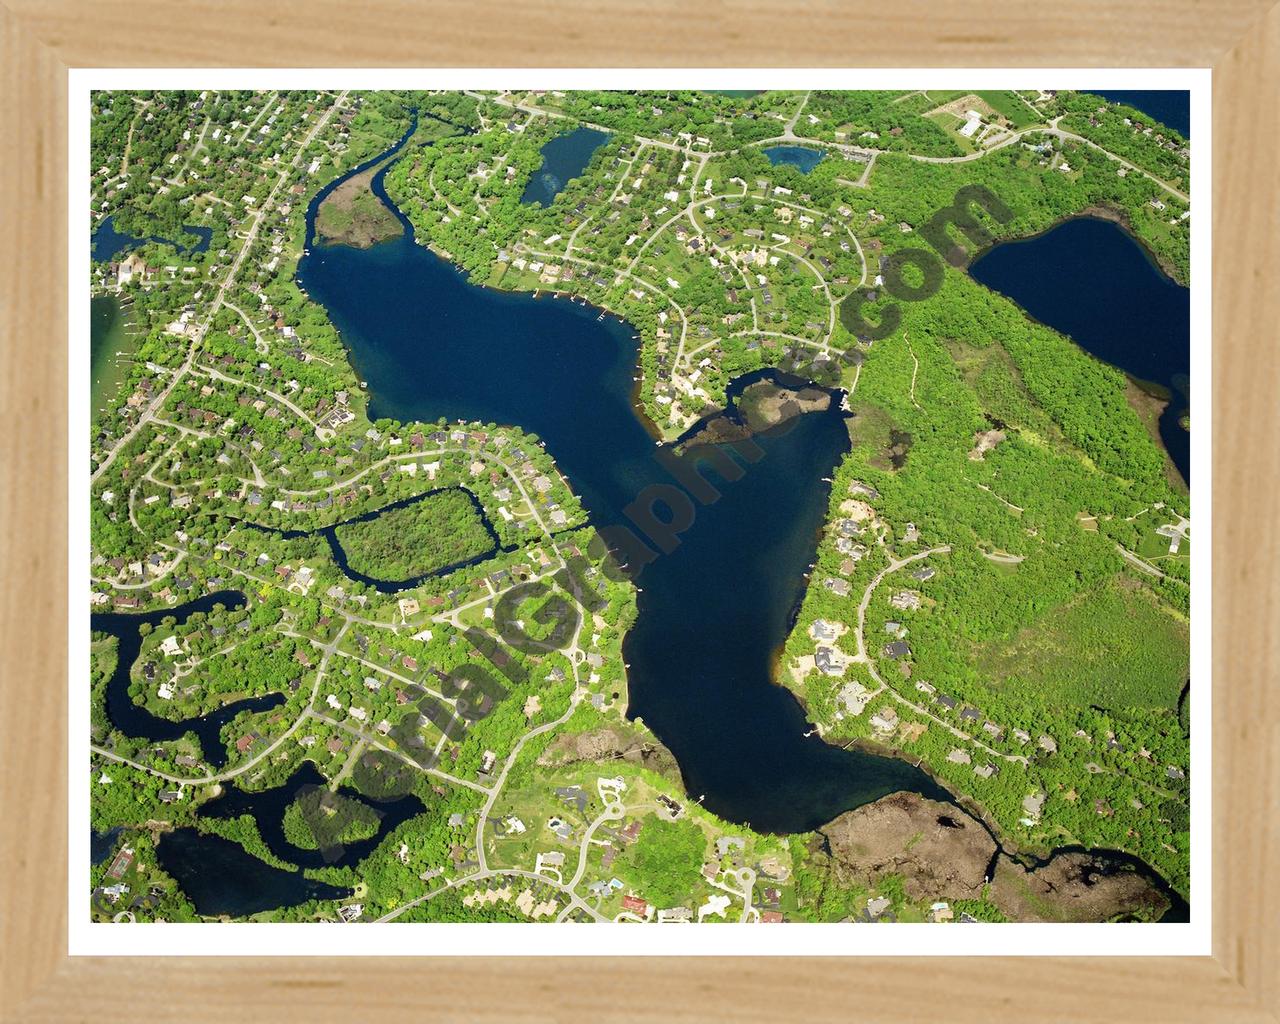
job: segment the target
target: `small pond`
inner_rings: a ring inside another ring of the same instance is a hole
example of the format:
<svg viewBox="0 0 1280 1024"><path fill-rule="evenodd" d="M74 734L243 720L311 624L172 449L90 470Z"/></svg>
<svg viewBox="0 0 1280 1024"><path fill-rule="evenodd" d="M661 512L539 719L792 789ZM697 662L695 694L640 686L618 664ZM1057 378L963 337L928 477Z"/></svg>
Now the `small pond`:
<svg viewBox="0 0 1280 1024"><path fill-rule="evenodd" d="M787 145L768 147L763 151L773 165L788 165L796 167L803 173L808 173L822 161L826 154L822 151L801 146Z"/></svg>
<svg viewBox="0 0 1280 1024"><path fill-rule="evenodd" d="M157 236L141 238L116 230L113 216L107 216L92 234L91 251L93 259L104 262L110 262L120 254L149 242L172 245L184 254L202 253L208 250L212 239L213 231L209 226L184 225L183 232L188 238L184 241L172 240Z"/></svg>
<svg viewBox="0 0 1280 1024"><path fill-rule="evenodd" d="M578 176L588 165L595 150L610 137L607 133L586 127L581 127L553 139L542 147L543 164L531 177L521 197L521 203L537 203L543 206L549 206L570 180Z"/></svg>

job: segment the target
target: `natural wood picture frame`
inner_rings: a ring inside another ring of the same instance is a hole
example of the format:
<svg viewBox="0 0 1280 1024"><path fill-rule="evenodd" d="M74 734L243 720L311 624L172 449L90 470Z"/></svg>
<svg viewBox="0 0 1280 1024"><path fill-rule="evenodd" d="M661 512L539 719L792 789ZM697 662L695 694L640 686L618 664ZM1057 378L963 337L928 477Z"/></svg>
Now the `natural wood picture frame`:
<svg viewBox="0 0 1280 1024"><path fill-rule="evenodd" d="M4 655L0 787L0 1005L4 1021L95 1019L212 1020L243 1012L264 1019L348 1020L353 1013L473 1020L729 1019L1046 1020L1266 1021L1280 1017L1276 876L1280 773L1276 650L1277 536L1267 528L1280 467L1275 324L1280 318L1275 103L1280 96L1280 7L1238 0L1205 8L1185 0L1115 6L1087 0L1055 5L974 3L944 7L922 0L892 6L822 2L694 8L667 0L636 7L571 2L531 8L378 0L374 3L189 4L163 0L129 8L64 0L8 0L0 6L5 274L0 292L2 530L0 638ZM67 71L74 66L232 66L1100 66L1213 67L1214 413L1213 956L1200 958L830 959L507 959L175 958L158 960L68 957L66 884L67 328Z"/></svg>

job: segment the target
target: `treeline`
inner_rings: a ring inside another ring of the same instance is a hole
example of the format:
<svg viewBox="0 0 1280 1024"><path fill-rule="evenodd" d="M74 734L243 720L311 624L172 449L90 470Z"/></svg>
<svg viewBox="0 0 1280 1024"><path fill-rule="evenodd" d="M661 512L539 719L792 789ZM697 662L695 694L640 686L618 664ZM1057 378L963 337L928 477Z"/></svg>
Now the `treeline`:
<svg viewBox="0 0 1280 1024"><path fill-rule="evenodd" d="M707 838L701 827L689 820L668 821L651 815L644 819L641 831L633 851L629 851L632 880L637 889L646 899L660 907L672 907L688 900L690 892L700 880L699 873L707 853Z"/></svg>
<svg viewBox="0 0 1280 1024"><path fill-rule="evenodd" d="M1012 302L976 284L965 275L950 271L937 295L924 302L901 306L908 333L920 331L937 338L961 340L973 345L1000 344L1009 354L1028 393L1060 428L1067 439L1090 457L1099 468L1123 480L1149 484L1163 479L1164 457L1126 399L1126 378L1122 372L1089 355L1071 340L1046 327L1030 321ZM986 383L1012 395L1011 382L994 380L995 369Z"/></svg>
<svg viewBox="0 0 1280 1024"><path fill-rule="evenodd" d="M1152 173L1185 192L1189 192L1189 143L1181 134L1129 105L1111 102L1090 93L1060 93L1057 99L1058 106L1066 115L1058 126L1083 136Z"/></svg>
<svg viewBox="0 0 1280 1024"><path fill-rule="evenodd" d="M661 139L673 139L681 132L708 139L715 150L734 148L781 134L783 121L776 114L792 111L804 97L799 93L767 92L750 97L722 95L716 92L696 90L646 91L616 91L572 90L561 96L539 98L548 106L557 104L565 113L619 132Z"/></svg>
<svg viewBox="0 0 1280 1024"><path fill-rule="evenodd" d="M901 90L814 91L803 113L821 117L819 125L798 124L796 130L799 135L812 135L832 141L836 129L847 126L847 136L841 141L873 149L905 152L942 157L963 155L963 151L953 136L937 123L923 116L918 103L896 102L907 95ZM925 101L924 108L931 109L929 102ZM869 132L875 137L862 137Z"/></svg>

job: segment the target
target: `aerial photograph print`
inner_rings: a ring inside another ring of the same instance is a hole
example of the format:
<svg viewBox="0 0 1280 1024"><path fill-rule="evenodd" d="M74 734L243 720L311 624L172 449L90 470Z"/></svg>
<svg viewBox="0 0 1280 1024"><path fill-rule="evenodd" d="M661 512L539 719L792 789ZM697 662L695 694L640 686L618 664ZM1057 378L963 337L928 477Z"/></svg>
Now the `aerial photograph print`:
<svg viewBox="0 0 1280 1024"><path fill-rule="evenodd" d="M1191 557L1191 108L1189 91L890 89L352 89L336 88L86 89L88 172L72 217L90 259L75 266L92 377L74 433L88 453L87 580L75 589L73 696L88 735L73 739L73 828L89 853L70 869L84 924L110 932L148 923L382 923L665 924L1117 923L1143 934L1191 920L1191 720Z"/></svg>

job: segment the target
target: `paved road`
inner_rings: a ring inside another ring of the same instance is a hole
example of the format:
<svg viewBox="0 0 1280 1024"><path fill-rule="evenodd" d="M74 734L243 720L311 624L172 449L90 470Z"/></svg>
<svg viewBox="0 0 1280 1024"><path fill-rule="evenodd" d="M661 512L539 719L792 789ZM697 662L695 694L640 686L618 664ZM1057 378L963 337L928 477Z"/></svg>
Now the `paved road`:
<svg viewBox="0 0 1280 1024"><path fill-rule="evenodd" d="M1061 139L1081 143L1103 154L1109 159L1147 178L1170 194L1189 203L1190 197L1164 180L1084 137L1057 127L1057 122L1062 118L1055 118L1046 126L1031 127L1011 134L989 147L958 157L936 157L913 154L906 154L918 162L943 164L964 163L979 159L1014 143L1027 136L1039 134L1051 135Z"/></svg>
<svg viewBox="0 0 1280 1024"><path fill-rule="evenodd" d="M1145 573L1163 580L1171 580L1185 586L1190 586L1185 581L1167 574L1158 568L1117 543L1116 548L1123 558L1136 568Z"/></svg>
<svg viewBox="0 0 1280 1024"><path fill-rule="evenodd" d="M885 577L913 562L922 560L932 555L949 553L951 549L950 545L942 545L899 559L893 559L868 583L858 608L855 635L856 650L851 660L857 662L871 664L865 648L864 635L865 615L874 591ZM876 674L872 665L872 674Z"/></svg>
<svg viewBox="0 0 1280 1024"><path fill-rule="evenodd" d="M217 313L227 291L233 284L245 258L252 247L261 224L268 210L273 208L276 195L289 176L289 172L297 167L303 153L333 114L345 101L349 91L344 90L304 137L288 167L279 170L276 184L253 218L253 224L225 277L195 338L183 363L167 385L151 403L135 425L119 439L91 474L90 480L93 484L114 461L117 455L161 409L178 383L193 367L201 342Z"/></svg>
<svg viewBox="0 0 1280 1024"><path fill-rule="evenodd" d="M329 644L319 647L322 653L312 691L306 707L292 725L265 749L248 761L232 769L217 773L208 773L201 777L178 777L155 769L96 745L91 745L92 751L111 760L126 764L168 781L181 784L201 785L225 781L242 774L269 756L295 732L313 714L311 707L315 700L324 677L328 660L334 653L338 644L351 622L346 621Z"/></svg>

